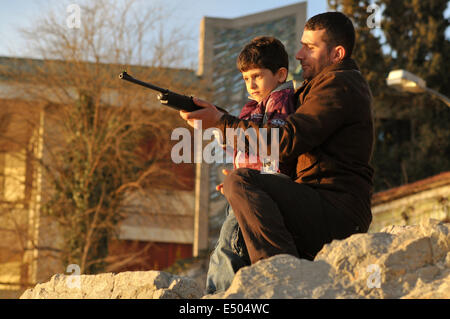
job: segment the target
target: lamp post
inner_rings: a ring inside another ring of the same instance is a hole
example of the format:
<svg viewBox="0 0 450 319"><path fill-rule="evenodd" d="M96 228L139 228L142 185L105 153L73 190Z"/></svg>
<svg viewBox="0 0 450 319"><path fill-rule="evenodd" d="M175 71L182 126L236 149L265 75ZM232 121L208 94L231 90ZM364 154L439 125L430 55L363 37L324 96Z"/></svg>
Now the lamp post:
<svg viewBox="0 0 450 319"><path fill-rule="evenodd" d="M444 95L430 88L426 87L426 82L421 78L405 70L399 69L390 72L386 80L388 86L392 87L402 92L418 93L427 92L437 97L443 101L450 108L450 99Z"/></svg>

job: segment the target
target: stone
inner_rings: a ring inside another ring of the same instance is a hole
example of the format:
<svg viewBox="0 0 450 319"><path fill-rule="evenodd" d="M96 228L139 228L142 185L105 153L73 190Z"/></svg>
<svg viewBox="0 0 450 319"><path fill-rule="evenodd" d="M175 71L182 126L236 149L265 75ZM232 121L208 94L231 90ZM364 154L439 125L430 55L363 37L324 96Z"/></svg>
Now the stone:
<svg viewBox="0 0 450 319"><path fill-rule="evenodd" d="M212 299L217 298L252 298L256 299L269 298L422 298L450 299L450 224L433 220L429 220L419 225L401 226L388 226L377 233L355 234L343 240L335 240L324 246L312 262L289 255L277 255L240 269L236 274L230 287L225 292L203 296L203 291L196 282L196 279L158 271L125 272L117 274L108 273L95 275L82 275L77 282L73 276L54 275L49 282L40 284L26 291L20 298L124 298L128 299L143 298L155 299L198 298ZM197 274L202 267L197 267L193 273Z"/></svg>
<svg viewBox="0 0 450 319"><path fill-rule="evenodd" d="M203 290L199 288L195 281L191 278L183 277L160 271L138 271L134 272L124 272L116 274L109 273L94 275L82 275L78 277L71 275L70 276L58 274L54 275L49 282L38 284L33 288L26 290L20 298L23 299L159 299L200 298L203 294Z"/></svg>
<svg viewBox="0 0 450 319"><path fill-rule="evenodd" d="M203 296L206 298L364 298L450 298L450 269L449 265L450 243L450 224L431 220L419 225L403 226L390 226L377 233L355 234L343 240L336 240L324 246L313 261L304 260L288 255L278 255L258 262L251 266L240 269L228 290L219 294Z"/></svg>

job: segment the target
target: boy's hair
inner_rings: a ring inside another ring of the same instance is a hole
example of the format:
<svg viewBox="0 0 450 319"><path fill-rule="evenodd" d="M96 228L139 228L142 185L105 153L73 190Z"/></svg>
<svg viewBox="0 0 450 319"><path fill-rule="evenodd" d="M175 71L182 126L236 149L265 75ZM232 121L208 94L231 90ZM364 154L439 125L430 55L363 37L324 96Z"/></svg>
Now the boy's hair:
<svg viewBox="0 0 450 319"><path fill-rule="evenodd" d="M237 66L241 73L255 68L263 68L271 70L274 75L282 66L288 70L289 64L288 55L282 42L273 37L267 36L261 36L255 38L243 48L237 59Z"/></svg>
<svg viewBox="0 0 450 319"><path fill-rule="evenodd" d="M339 45L343 46L346 52L345 57L347 58L351 57L355 42L355 30L352 22L345 14L338 12L328 12L319 14L310 18L305 25L304 29L313 31L325 29L326 31L323 40L327 45L328 51Z"/></svg>

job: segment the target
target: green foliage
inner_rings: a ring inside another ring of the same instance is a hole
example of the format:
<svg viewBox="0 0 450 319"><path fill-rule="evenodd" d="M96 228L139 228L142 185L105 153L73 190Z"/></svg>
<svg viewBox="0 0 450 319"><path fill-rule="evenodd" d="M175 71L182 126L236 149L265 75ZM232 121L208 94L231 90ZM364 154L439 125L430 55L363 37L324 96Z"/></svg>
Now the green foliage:
<svg viewBox="0 0 450 319"><path fill-rule="evenodd" d="M429 87L447 96L450 96L450 62L450 41L445 38L445 31L449 25L449 20L444 18L444 12L448 4L447 0L423 1L393 0L362 1L350 0L329 0L330 8L343 12L353 19L357 34L354 57L371 87L374 97L375 133L375 147L372 163L375 169L374 186L377 191L415 181L450 169L450 132L448 125L450 118L450 109L440 101L428 94L413 94L399 93L386 86L385 80L390 70L397 69L405 69L423 78ZM368 29L367 20L372 12L367 12L367 7L373 3L377 4L382 11L381 30Z"/></svg>

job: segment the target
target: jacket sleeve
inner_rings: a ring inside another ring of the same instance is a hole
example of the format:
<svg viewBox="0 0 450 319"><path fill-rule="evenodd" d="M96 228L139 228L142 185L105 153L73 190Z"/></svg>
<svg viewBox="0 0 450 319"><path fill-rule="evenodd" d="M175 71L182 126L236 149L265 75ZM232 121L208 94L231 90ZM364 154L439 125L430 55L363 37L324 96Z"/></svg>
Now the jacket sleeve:
<svg viewBox="0 0 450 319"><path fill-rule="evenodd" d="M280 135L280 160L289 160L309 151L325 142L329 137L345 124L349 112L348 107L349 104L347 91L349 92L347 80L340 76L336 76L336 74L330 74L319 79L311 88L302 104L295 113L288 117L287 122Z"/></svg>
<svg viewBox="0 0 450 319"><path fill-rule="evenodd" d="M267 129L267 148L271 149L271 128L279 128L279 151L280 161L286 162L296 160L298 156L311 150L322 143L341 126L344 124L348 110L343 106L347 105L346 97L348 89L348 85L343 77L339 77L334 73L330 73L320 78L314 79L315 83L311 87L305 99L296 112L288 117L284 126L280 127L268 124L262 126ZM260 125L225 114L219 121L218 128L222 131L228 144L229 142L226 129L235 129L239 128L245 131L250 128L254 128L257 134L258 142L260 137L259 131Z"/></svg>

